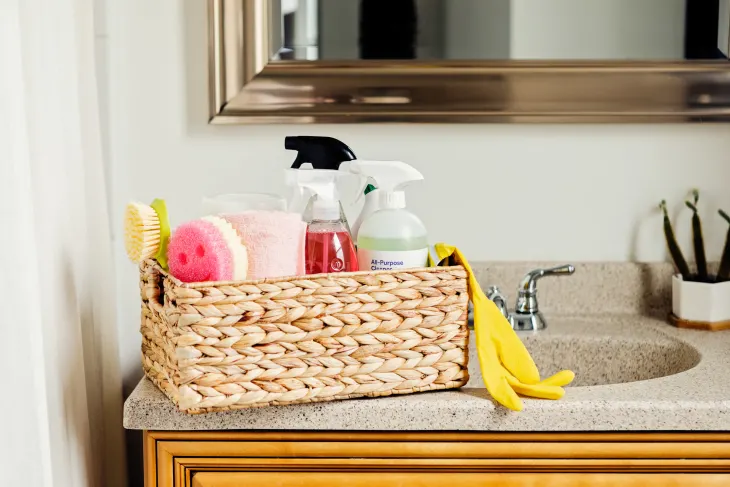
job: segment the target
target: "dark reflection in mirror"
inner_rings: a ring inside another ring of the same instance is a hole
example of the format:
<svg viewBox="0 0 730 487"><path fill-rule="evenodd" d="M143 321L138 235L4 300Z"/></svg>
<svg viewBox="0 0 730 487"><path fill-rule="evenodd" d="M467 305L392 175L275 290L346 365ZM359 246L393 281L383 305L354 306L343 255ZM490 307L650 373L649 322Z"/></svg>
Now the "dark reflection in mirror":
<svg viewBox="0 0 730 487"><path fill-rule="evenodd" d="M416 59L416 53L418 29L417 26L417 8L415 0L389 0L386 5L380 0L361 0L359 12L359 50L361 59Z"/></svg>
<svg viewBox="0 0 730 487"><path fill-rule="evenodd" d="M269 0L273 4L272 27L274 45L281 46L274 59L323 60L389 59L410 60L415 59L502 60L515 59L538 60L650 60L717 59L726 57L730 27L730 0Z"/></svg>

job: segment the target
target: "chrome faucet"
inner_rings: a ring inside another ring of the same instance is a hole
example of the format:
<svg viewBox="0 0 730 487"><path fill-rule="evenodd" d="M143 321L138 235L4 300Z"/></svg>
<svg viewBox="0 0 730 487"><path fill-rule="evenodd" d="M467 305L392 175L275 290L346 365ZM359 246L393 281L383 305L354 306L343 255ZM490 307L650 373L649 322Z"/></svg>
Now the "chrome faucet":
<svg viewBox="0 0 730 487"><path fill-rule="evenodd" d="M495 285L488 288L487 297L494 302L515 330L540 330L546 328L547 324L538 307L537 294L537 281L541 278L547 276L557 276L573 274L575 270L574 266L570 264L547 269L538 269L528 272L521 281L518 288L518 294L514 311L510 313L508 309L505 297Z"/></svg>

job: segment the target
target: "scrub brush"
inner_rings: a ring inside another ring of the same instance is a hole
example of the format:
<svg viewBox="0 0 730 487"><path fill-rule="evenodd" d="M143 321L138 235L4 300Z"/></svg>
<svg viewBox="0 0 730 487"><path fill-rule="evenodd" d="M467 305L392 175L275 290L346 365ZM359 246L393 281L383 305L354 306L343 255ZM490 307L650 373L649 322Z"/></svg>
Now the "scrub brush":
<svg viewBox="0 0 730 487"><path fill-rule="evenodd" d="M170 235L170 228L165 201L160 199L155 199L151 205L136 202L132 202L127 205L125 212L125 246L128 257L133 261L138 263L150 258L155 258L163 269L167 269L167 246Z"/></svg>

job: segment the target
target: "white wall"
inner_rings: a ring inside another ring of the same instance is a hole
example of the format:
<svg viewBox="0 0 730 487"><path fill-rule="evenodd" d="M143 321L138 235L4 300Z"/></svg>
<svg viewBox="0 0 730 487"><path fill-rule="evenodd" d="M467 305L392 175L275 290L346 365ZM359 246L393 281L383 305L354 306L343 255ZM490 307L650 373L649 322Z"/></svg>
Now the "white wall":
<svg viewBox="0 0 730 487"><path fill-rule="evenodd" d="M712 213L718 205L730 210L730 130L729 126L491 125L370 126L366 125L294 126L210 126L206 124L206 2L199 0L129 0L108 2L108 36L101 40L108 49L109 132L117 262L122 363L128 385L139 377L139 304L136 267L126 260L120 239L123 205L130 199L149 201L155 197L166 197L175 224L198 215L202 195L235 191L283 191L281 170L290 164L294 155L283 149L283 136L300 134L329 135L343 139L362 158L395 158L411 163L423 172L427 181L409 191L409 205L427 224L433 241L444 240L459 245L472 260L653 261L666 259L659 217L654 209L661 198L668 198L679 212L683 196L690 187L698 185L708 208L706 222L709 256L718 257L726 226ZM687 244L688 214L682 210L679 233Z"/></svg>
<svg viewBox="0 0 730 487"><path fill-rule="evenodd" d="M684 24L685 0L512 0L511 31L511 59L682 59L684 50Z"/></svg>

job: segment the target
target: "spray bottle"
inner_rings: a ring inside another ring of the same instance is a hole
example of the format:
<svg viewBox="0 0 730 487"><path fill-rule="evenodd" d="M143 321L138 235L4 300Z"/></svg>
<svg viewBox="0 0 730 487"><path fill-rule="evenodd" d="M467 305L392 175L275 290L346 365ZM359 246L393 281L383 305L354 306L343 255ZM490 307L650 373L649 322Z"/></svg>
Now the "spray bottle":
<svg viewBox="0 0 730 487"><path fill-rule="evenodd" d="M335 138L320 136L286 136L285 141L285 149L298 151L297 156L290 169L287 170L286 183L290 190L290 195L287 207L289 211L302 214L303 220L308 223L312 220L313 200L313 193L302 185L299 180L300 176L310 170L301 166L308 163L315 170L337 171L342 162L356 159L354 152L346 144ZM346 222L345 212L338 202L341 219Z"/></svg>
<svg viewBox="0 0 730 487"><path fill-rule="evenodd" d="M364 196L364 202L361 211L351 226L351 233L355 241L357 241L359 230L364 220L380 208L379 196L377 192L377 188L367 178L365 188L358 192L359 196L355 201L357 204ZM342 168L351 173L349 162L347 166Z"/></svg>
<svg viewBox="0 0 730 487"><path fill-rule="evenodd" d="M336 188L336 180L342 173L329 170L308 170L298 176L298 182L304 188L312 192L315 196L311 205L311 220L308 224L305 242L305 264L306 274L314 274L338 272L347 272L359 270L357 256L347 222L342 212Z"/></svg>
<svg viewBox="0 0 730 487"><path fill-rule="evenodd" d="M418 217L406 209L403 187L411 182L423 179L422 174L411 166L399 161L360 161L356 160L348 163L347 169L352 173L364 176L375 182L376 188L368 192L364 211L372 213L362 215L362 222L358 229L357 238L359 269L371 271L426 267L428 260L428 241L426 228ZM369 206L367 198L372 202Z"/></svg>

